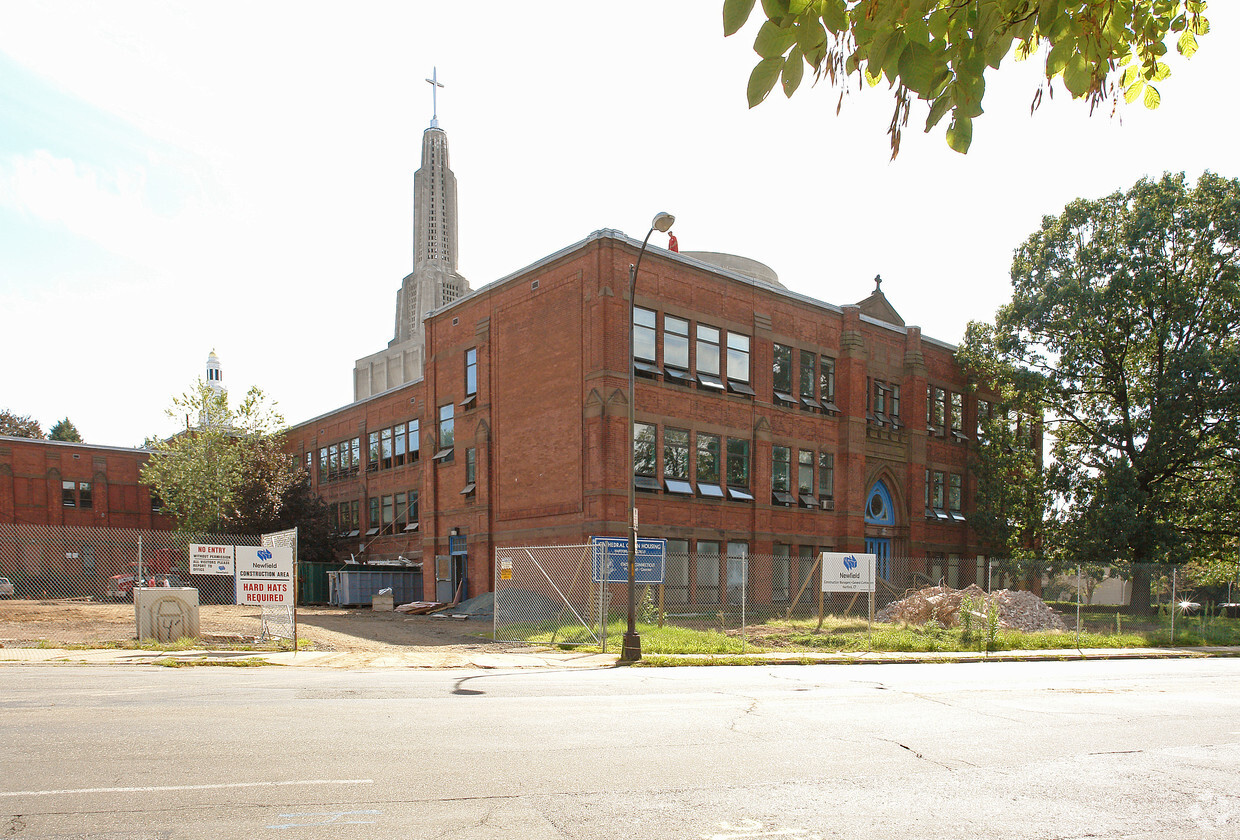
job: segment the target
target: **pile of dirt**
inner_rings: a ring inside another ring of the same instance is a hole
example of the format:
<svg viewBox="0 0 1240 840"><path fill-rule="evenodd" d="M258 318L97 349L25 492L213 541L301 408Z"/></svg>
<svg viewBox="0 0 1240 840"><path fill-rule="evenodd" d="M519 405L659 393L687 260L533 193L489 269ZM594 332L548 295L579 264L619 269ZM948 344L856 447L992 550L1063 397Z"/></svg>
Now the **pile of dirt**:
<svg viewBox="0 0 1240 840"><path fill-rule="evenodd" d="M984 625L989 604L998 605L999 627L1007 629L1015 629L1027 632L1066 630L1066 626L1059 615L1034 594L1026 591L1000 590L988 595L974 583L961 591L945 586L926 587L884 607L875 617L880 622L919 625L936 622L948 628L959 626L961 606L966 597L972 600L973 606L969 611L976 626Z"/></svg>

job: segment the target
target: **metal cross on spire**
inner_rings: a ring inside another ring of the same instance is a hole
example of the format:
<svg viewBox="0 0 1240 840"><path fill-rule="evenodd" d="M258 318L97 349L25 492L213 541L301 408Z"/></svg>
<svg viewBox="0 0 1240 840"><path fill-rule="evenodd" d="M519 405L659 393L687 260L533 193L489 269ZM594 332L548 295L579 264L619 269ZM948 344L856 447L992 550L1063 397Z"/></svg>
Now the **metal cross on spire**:
<svg viewBox="0 0 1240 840"><path fill-rule="evenodd" d="M432 128L438 128L437 111L437 89L445 86L437 81L437 68L433 68L433 73L431 78L424 79L427 83L431 84L432 88L433 106L433 116L430 124Z"/></svg>

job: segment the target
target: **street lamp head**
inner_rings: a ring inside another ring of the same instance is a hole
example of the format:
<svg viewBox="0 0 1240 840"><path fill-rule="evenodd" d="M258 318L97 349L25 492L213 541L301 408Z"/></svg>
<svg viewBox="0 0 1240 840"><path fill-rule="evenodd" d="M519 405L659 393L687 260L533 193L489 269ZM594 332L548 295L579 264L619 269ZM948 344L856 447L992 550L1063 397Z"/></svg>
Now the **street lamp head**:
<svg viewBox="0 0 1240 840"><path fill-rule="evenodd" d="M672 214L665 212L659 212L653 219L651 227L661 232L668 232L674 223L675 218Z"/></svg>

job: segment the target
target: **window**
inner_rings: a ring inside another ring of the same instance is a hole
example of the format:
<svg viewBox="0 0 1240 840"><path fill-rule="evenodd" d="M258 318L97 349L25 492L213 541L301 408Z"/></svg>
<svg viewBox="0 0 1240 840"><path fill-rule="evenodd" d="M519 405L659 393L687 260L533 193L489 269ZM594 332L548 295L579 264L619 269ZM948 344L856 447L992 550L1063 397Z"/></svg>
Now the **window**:
<svg viewBox="0 0 1240 840"><path fill-rule="evenodd" d="M385 494L382 498L382 533L387 534L392 533L392 529L394 518L393 496Z"/></svg>
<svg viewBox="0 0 1240 840"><path fill-rule="evenodd" d="M369 432L368 441L368 456L367 471L376 471L379 467L380 453L379 432Z"/></svg>
<svg viewBox="0 0 1240 840"><path fill-rule="evenodd" d="M950 396L950 426L953 437L958 440L964 440L963 429L963 394L953 392Z"/></svg>
<svg viewBox="0 0 1240 840"><path fill-rule="evenodd" d="M700 540L697 543L697 550L695 574L696 592L696 604L719 604L719 595L720 547L719 542Z"/></svg>
<svg viewBox="0 0 1240 840"><path fill-rule="evenodd" d="M743 602L745 590L747 586L748 558L748 542L730 541L727 545L727 602L731 604L739 604Z"/></svg>
<svg viewBox="0 0 1240 840"><path fill-rule="evenodd" d="M749 481L749 463L750 441L743 439L727 438L726 478L729 497L734 500L753 501L753 496L748 493Z"/></svg>
<svg viewBox="0 0 1240 840"><path fill-rule="evenodd" d="M899 419L900 415L900 385L896 384L890 384L888 388L887 412L888 418L893 428L899 429L902 425Z"/></svg>
<svg viewBox="0 0 1240 840"><path fill-rule="evenodd" d="M777 543L773 546L772 575L772 602L787 602L789 595L790 545Z"/></svg>
<svg viewBox="0 0 1240 840"><path fill-rule="evenodd" d="M466 463L466 483L460 494L469 497L474 496L476 489L476 449L472 447L465 449Z"/></svg>
<svg viewBox="0 0 1240 840"><path fill-rule="evenodd" d="M946 393L943 389L933 386L927 386L927 423L928 431L942 435L944 431L946 408Z"/></svg>
<svg viewBox="0 0 1240 840"><path fill-rule="evenodd" d="M948 499L948 511L951 518L956 521L965 521L962 514L963 482L962 475L958 474L950 474L949 478Z"/></svg>
<svg viewBox="0 0 1240 840"><path fill-rule="evenodd" d="M812 408L820 406L815 399L815 389L817 376L816 365L816 354L811 351L801 350L800 354L799 367L799 394L803 408Z"/></svg>
<svg viewBox="0 0 1240 840"><path fill-rule="evenodd" d="M772 493L774 504L791 505L793 501L790 491L790 447L775 445L772 449Z"/></svg>
<svg viewBox="0 0 1240 840"><path fill-rule="evenodd" d="M689 321L680 318L668 315L664 316L664 355L663 359L665 367L675 368L682 372L687 372L689 368Z"/></svg>
<svg viewBox="0 0 1240 840"><path fill-rule="evenodd" d="M819 380L820 384L819 397L821 402L828 411L839 413L839 409L835 403L835 359L824 356L820 359Z"/></svg>
<svg viewBox="0 0 1240 840"><path fill-rule="evenodd" d="M348 536L355 537L360 534L360 501L355 499L350 502L350 531Z"/></svg>
<svg viewBox="0 0 1240 840"><path fill-rule="evenodd" d="M407 422L407 433L408 459L410 463L416 462L419 458L420 452L420 434L419 427L420 425L418 420L412 420Z"/></svg>
<svg viewBox="0 0 1240 840"><path fill-rule="evenodd" d="M886 423L887 419L886 413L887 409L886 401L887 393L887 388L885 383L878 380L874 380L873 385L873 411L875 419L880 423Z"/></svg>
<svg viewBox="0 0 1240 840"><path fill-rule="evenodd" d="M818 507L818 502L813 494L814 452L809 450L799 450L798 457L797 491L801 504L806 507Z"/></svg>
<svg viewBox="0 0 1240 840"><path fill-rule="evenodd" d="M656 478L656 426L649 424L635 423L633 433L634 486L638 489L656 492L659 488L659 484Z"/></svg>
<svg viewBox="0 0 1240 840"><path fill-rule="evenodd" d="M339 448L337 444L333 444L328 446L329 477L334 480L339 477L340 469Z"/></svg>
<svg viewBox="0 0 1240 840"><path fill-rule="evenodd" d="M665 575L665 599L668 604L688 604L689 588L689 545L687 540L668 538L666 544Z"/></svg>
<svg viewBox="0 0 1240 840"><path fill-rule="evenodd" d="M753 395L753 391L746 386L739 387L750 381L750 337L746 335L728 332L727 337L727 377L730 390Z"/></svg>
<svg viewBox="0 0 1240 840"><path fill-rule="evenodd" d="M476 348L469 348L465 353L465 393L467 397L476 397L477 391L477 352Z"/></svg>
<svg viewBox="0 0 1240 840"><path fill-rule="evenodd" d="M407 513L407 507L405 493L397 493L394 497L394 514L393 533L399 533L404 531L407 523L405 517Z"/></svg>
<svg viewBox="0 0 1240 840"><path fill-rule="evenodd" d="M704 374L718 380L720 373L720 329L698 323L696 331L696 369L699 377ZM721 382L718 387L722 387Z"/></svg>
<svg viewBox="0 0 1240 840"><path fill-rule="evenodd" d="M834 486L833 476L834 472L834 453L821 452L818 459L819 475L819 495L821 500L833 500Z"/></svg>
<svg viewBox="0 0 1240 840"><path fill-rule="evenodd" d="M414 490L410 490L407 494L407 507L405 531L412 531L418 529L419 519L419 496L418 492Z"/></svg>
<svg viewBox="0 0 1240 840"><path fill-rule="evenodd" d="M149 489L149 498L152 512L162 511L162 501L155 489Z"/></svg>
<svg viewBox="0 0 1240 840"><path fill-rule="evenodd" d="M406 426L402 423L394 427L394 463L397 467L403 465L405 461L406 445Z"/></svg>
<svg viewBox="0 0 1240 840"><path fill-rule="evenodd" d="M773 353L772 378L775 399L781 403L789 405L795 403L792 393L792 349L786 346L775 343Z"/></svg>
<svg viewBox="0 0 1240 840"><path fill-rule="evenodd" d="M392 467L393 463L393 428L386 428L381 431L381 469L388 469Z"/></svg>
<svg viewBox="0 0 1240 840"><path fill-rule="evenodd" d="M665 428L663 433L664 437L664 486L670 492L685 495L693 495L692 486L689 482L689 431L680 429Z"/></svg>
<svg viewBox="0 0 1240 840"><path fill-rule="evenodd" d="M657 368L636 364L639 359L652 365L656 360L656 312L639 307L635 307L633 318L633 351L635 366L638 370L646 372L657 372Z"/></svg>
<svg viewBox="0 0 1240 840"><path fill-rule="evenodd" d="M373 536L378 535L381 523L380 516L380 499L377 497L369 497L368 524L367 536Z"/></svg>
<svg viewBox="0 0 1240 840"><path fill-rule="evenodd" d="M979 440L984 440L986 435L986 430L992 415L992 403L986 400L977 400L976 419L976 435Z"/></svg>
<svg viewBox="0 0 1240 840"><path fill-rule="evenodd" d="M76 487L74 482L70 481L62 481L62 506L67 507L76 507Z"/></svg>
<svg viewBox="0 0 1240 840"><path fill-rule="evenodd" d="M450 449L454 446L454 404L448 403L439 408L438 435L440 451Z"/></svg>
<svg viewBox="0 0 1240 840"><path fill-rule="evenodd" d="M934 471L932 474L932 484L931 488L932 502L932 506L936 512L943 510L945 498L945 474L941 471Z"/></svg>
<svg viewBox="0 0 1240 840"><path fill-rule="evenodd" d="M308 475L313 479L313 452L308 450L305 454L305 469Z"/></svg>
<svg viewBox="0 0 1240 840"><path fill-rule="evenodd" d="M712 498L723 498L723 492L720 486L720 475L721 441L718 435L698 433L697 437L696 462L696 470L697 488L700 496Z"/></svg>
<svg viewBox="0 0 1240 840"><path fill-rule="evenodd" d="M93 506L92 485L88 482L78 482L78 499L79 507L83 509L91 509Z"/></svg>
<svg viewBox="0 0 1240 840"><path fill-rule="evenodd" d="M328 447L321 447L319 450L319 471L320 481L330 481L335 477L329 472Z"/></svg>
<svg viewBox="0 0 1240 840"><path fill-rule="evenodd" d="M350 455L349 464L350 474L355 475L358 473L360 466L360 436L351 440L349 444Z"/></svg>

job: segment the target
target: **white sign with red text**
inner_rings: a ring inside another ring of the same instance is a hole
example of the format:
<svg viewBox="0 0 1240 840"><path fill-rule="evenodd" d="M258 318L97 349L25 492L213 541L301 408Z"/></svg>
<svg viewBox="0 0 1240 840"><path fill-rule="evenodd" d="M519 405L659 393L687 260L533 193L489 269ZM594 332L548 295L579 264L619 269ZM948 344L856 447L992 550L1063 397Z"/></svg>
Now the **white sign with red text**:
<svg viewBox="0 0 1240 840"><path fill-rule="evenodd" d="M191 544L189 548L190 574L195 575L234 575L234 546Z"/></svg>
<svg viewBox="0 0 1240 840"><path fill-rule="evenodd" d="M236 603L272 607L294 607L293 559L291 547L261 546L236 546Z"/></svg>

